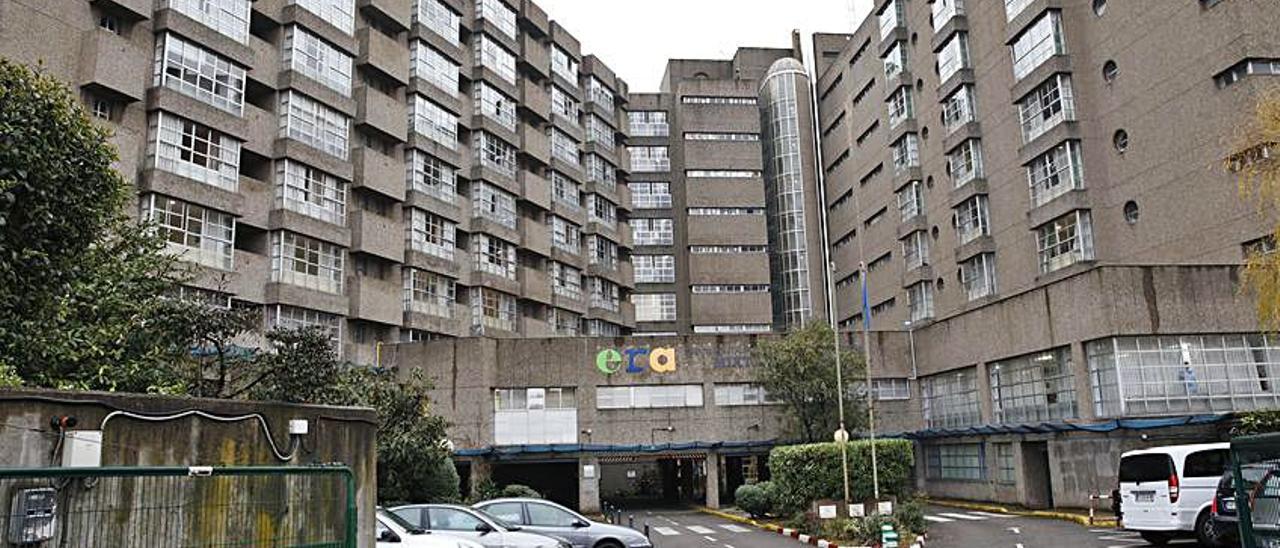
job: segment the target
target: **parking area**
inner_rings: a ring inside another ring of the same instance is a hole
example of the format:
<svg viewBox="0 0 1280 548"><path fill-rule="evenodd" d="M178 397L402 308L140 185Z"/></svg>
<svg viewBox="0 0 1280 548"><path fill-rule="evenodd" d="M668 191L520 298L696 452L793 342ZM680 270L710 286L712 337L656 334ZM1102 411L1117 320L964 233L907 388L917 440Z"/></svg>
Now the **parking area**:
<svg viewBox="0 0 1280 548"><path fill-rule="evenodd" d="M650 525L650 536L655 548L771 548L809 546L778 534L762 530L691 510L654 510L636 513L636 527L642 529L645 522Z"/></svg>
<svg viewBox="0 0 1280 548"><path fill-rule="evenodd" d="M961 510L929 505L926 509L925 519L930 523L928 547L957 548L1128 548L1151 546L1136 533L1109 528L1088 528L1075 523L1052 519L1034 518ZM1191 539L1173 541L1166 545L1181 548L1193 548L1202 546Z"/></svg>

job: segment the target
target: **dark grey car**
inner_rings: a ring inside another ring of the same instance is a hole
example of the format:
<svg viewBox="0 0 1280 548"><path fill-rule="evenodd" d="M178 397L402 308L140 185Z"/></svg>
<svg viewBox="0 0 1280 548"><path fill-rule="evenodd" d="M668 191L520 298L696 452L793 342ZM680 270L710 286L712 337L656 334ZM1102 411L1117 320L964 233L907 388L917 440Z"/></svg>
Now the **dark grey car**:
<svg viewBox="0 0 1280 548"><path fill-rule="evenodd" d="M641 533L630 528L592 521L577 513L553 502L539 499L513 498L484 501L474 506L502 520L517 524L525 529L551 535L567 540L576 548L653 548L651 541Z"/></svg>

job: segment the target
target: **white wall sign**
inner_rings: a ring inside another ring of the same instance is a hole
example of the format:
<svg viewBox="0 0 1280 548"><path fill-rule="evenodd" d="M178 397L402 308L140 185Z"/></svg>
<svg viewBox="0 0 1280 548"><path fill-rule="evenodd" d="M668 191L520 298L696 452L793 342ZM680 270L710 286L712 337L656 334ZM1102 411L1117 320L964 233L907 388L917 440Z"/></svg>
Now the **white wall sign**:
<svg viewBox="0 0 1280 548"><path fill-rule="evenodd" d="M583 465L583 477L587 479L592 479L596 477L596 469L595 465Z"/></svg>
<svg viewBox="0 0 1280 548"><path fill-rule="evenodd" d="M848 507L848 513L850 517L865 517L865 506L862 504L849 504Z"/></svg>
<svg viewBox="0 0 1280 548"><path fill-rule="evenodd" d="M822 519L833 519L837 517L837 511L838 507L834 505L823 505L819 507L819 517Z"/></svg>
<svg viewBox="0 0 1280 548"><path fill-rule="evenodd" d="M889 501L878 502L878 513L882 515L889 515L893 513L893 503Z"/></svg>

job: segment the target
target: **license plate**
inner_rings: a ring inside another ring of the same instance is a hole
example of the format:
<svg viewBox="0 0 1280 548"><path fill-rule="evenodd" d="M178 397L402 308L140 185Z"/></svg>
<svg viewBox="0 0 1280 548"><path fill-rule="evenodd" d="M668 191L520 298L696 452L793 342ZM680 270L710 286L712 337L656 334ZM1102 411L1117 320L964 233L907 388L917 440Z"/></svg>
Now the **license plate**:
<svg viewBox="0 0 1280 548"><path fill-rule="evenodd" d="M1236 505L1234 500L1225 500L1223 505L1225 510L1234 512L1236 509Z"/></svg>
<svg viewBox="0 0 1280 548"><path fill-rule="evenodd" d="M1155 495L1155 491L1148 491L1144 492L1134 492L1136 502L1154 502Z"/></svg>

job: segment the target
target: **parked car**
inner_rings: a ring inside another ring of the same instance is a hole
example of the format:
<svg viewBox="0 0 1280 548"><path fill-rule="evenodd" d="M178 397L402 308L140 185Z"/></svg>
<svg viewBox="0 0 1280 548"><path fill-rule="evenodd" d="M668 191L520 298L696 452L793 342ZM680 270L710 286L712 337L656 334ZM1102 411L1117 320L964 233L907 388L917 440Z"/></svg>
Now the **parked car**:
<svg viewBox="0 0 1280 548"><path fill-rule="evenodd" d="M377 548L483 548L478 544L463 539L442 535L434 535L403 520L384 509L379 508L376 513L375 543Z"/></svg>
<svg viewBox="0 0 1280 548"><path fill-rule="evenodd" d="M546 500L522 498L494 499L480 503L475 506L505 521L517 524L536 532L551 534L569 541L573 548L653 548L651 541L641 533L631 528L592 521L558 504Z"/></svg>
<svg viewBox="0 0 1280 548"><path fill-rule="evenodd" d="M500 520L480 510L464 506L443 504L421 504L396 507L390 511L400 519L426 531L464 538L486 548L572 548L566 540L534 532L522 531L520 526Z"/></svg>
<svg viewBox="0 0 1280 548"><path fill-rule="evenodd" d="M1220 542L1227 545L1233 545L1237 543L1239 534L1238 525L1238 510L1232 470L1228 468L1223 474L1219 481L1212 507L1213 520ZM1241 472L1245 485L1246 493L1253 492L1258 483L1264 479L1271 467L1270 465L1258 466L1246 466L1242 467Z"/></svg>
<svg viewBox="0 0 1280 548"><path fill-rule="evenodd" d="M1159 447L1126 452L1122 456L1119 468L1121 511L1124 529L1138 532L1144 540L1154 545L1164 545L1174 538L1194 535L1204 546L1218 546L1217 529L1213 521L1211 506L1216 493L1219 480L1230 462L1229 443L1210 443Z"/></svg>

